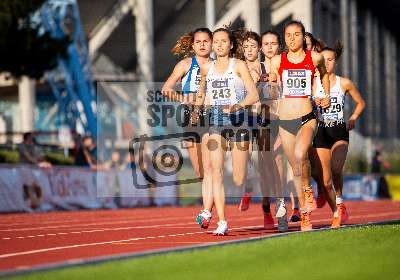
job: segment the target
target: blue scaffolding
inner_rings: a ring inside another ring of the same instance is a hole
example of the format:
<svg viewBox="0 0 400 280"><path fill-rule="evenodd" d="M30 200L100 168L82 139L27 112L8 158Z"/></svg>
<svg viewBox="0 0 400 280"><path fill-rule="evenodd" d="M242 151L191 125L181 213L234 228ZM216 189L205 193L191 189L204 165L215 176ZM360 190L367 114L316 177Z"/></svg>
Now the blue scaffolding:
<svg viewBox="0 0 400 280"><path fill-rule="evenodd" d="M46 74L46 78L59 105L59 110L63 115L65 122L69 124L71 128L75 127L77 120L81 123L85 133L95 138L97 134L97 116L95 87L94 87L88 50L84 34L82 30L78 5L76 0L48 0L42 6L32 17L32 22L39 27L40 32L49 32L55 38L63 38L67 37L71 40L67 50L67 57L63 58L59 58L58 65L54 70L50 71Z"/></svg>

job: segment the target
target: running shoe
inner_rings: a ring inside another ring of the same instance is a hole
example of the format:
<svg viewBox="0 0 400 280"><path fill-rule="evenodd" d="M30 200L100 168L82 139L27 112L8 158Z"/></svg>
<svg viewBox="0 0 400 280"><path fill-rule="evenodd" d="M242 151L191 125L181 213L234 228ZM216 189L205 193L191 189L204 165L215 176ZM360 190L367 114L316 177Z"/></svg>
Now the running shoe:
<svg viewBox="0 0 400 280"><path fill-rule="evenodd" d="M218 236L222 236L227 235L228 231L228 226L226 221L220 221L216 224L218 224L217 230L213 231L213 235Z"/></svg>
<svg viewBox="0 0 400 280"><path fill-rule="evenodd" d="M301 220L300 215L300 213L298 209L296 207L295 210L294 208L291 216L290 219L291 222L299 222Z"/></svg>
<svg viewBox="0 0 400 280"><path fill-rule="evenodd" d="M276 213L275 217L278 218L280 218L287 215L287 211L284 199L277 199L276 204Z"/></svg>
<svg viewBox="0 0 400 280"><path fill-rule="evenodd" d="M269 230L274 229L274 221L271 213L265 213L264 211L264 228Z"/></svg>
<svg viewBox="0 0 400 280"><path fill-rule="evenodd" d="M339 210L339 214L341 219L341 222L344 223L348 220L349 216L349 215L345 206L344 203L340 203L342 204L338 204L337 206Z"/></svg>
<svg viewBox="0 0 400 280"><path fill-rule="evenodd" d="M307 231L312 230L312 226L310 218L311 214L311 212L304 212L302 213L301 214L301 231Z"/></svg>
<svg viewBox="0 0 400 280"><path fill-rule="evenodd" d="M199 224L202 229L207 229L209 227L210 221L212 217L212 216L211 212L207 210L202 210L196 218L196 222Z"/></svg>
<svg viewBox="0 0 400 280"><path fill-rule="evenodd" d="M241 199L240 203L238 207L238 210L241 211L247 211L249 209L251 197L252 196L252 192L246 192Z"/></svg>
<svg viewBox="0 0 400 280"><path fill-rule="evenodd" d="M285 216L280 217L276 220L278 220L278 231L280 232L284 232L288 231L288 227L287 214L283 215Z"/></svg>
<svg viewBox="0 0 400 280"><path fill-rule="evenodd" d="M340 227L341 225L341 220L340 215L336 215L338 216L333 216L333 218L331 226L332 229L336 229Z"/></svg>
<svg viewBox="0 0 400 280"><path fill-rule="evenodd" d="M306 187L304 191L305 198L305 202L307 210L308 211L313 211L317 208L317 204L315 199L314 197L314 193L311 186L307 187Z"/></svg>
<svg viewBox="0 0 400 280"><path fill-rule="evenodd" d="M323 193L321 192L323 191L319 192L318 191L317 200L316 198L317 208L323 208L326 203L326 200Z"/></svg>

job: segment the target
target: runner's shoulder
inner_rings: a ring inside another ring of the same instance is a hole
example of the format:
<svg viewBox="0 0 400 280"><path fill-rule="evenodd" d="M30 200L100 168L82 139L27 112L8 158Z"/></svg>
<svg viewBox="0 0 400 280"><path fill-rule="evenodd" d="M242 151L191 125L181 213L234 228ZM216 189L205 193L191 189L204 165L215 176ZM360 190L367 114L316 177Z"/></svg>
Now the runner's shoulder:
<svg viewBox="0 0 400 280"><path fill-rule="evenodd" d="M271 69L278 69L280 65L281 61L281 56L280 54L278 55L274 55L276 56L272 57L271 62Z"/></svg>
<svg viewBox="0 0 400 280"><path fill-rule="evenodd" d="M339 76L340 78L340 85L342 89L346 91L347 90L354 86L353 82L348 78L347 77L343 77Z"/></svg>

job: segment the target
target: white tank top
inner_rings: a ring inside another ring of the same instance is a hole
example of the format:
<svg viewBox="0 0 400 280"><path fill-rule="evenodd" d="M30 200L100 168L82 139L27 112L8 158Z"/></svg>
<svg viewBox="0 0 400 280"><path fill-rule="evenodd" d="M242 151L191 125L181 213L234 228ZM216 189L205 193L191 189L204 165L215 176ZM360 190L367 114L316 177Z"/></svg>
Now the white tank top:
<svg viewBox="0 0 400 280"><path fill-rule="evenodd" d="M329 108L323 109L318 105L318 117L319 121L326 125L332 124L333 125L339 123L344 123L344 115L345 93L342 89L340 85L341 80L339 76L336 76L336 83L331 87L330 92L330 100L331 104ZM317 84L315 97L323 98L325 96L323 88L321 82L319 78L316 79Z"/></svg>
<svg viewBox="0 0 400 280"><path fill-rule="evenodd" d="M244 84L241 78L237 76L234 70L235 63L234 62L234 58L230 58L228 69L222 74L217 74L215 71L215 65L216 61L213 61L207 75L207 86L206 95L211 105L215 106L228 105L234 105L238 103L244 99L245 95L245 89Z"/></svg>

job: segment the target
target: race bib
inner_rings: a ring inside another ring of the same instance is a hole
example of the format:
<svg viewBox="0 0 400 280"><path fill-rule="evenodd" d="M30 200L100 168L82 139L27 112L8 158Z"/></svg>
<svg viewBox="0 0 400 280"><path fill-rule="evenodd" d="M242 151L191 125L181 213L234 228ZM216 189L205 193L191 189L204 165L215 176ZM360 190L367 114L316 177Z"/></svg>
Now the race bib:
<svg viewBox="0 0 400 280"><path fill-rule="evenodd" d="M209 96L211 105L217 106L224 105L233 105L239 102L237 102L236 92L234 87L229 85L229 79L220 79L218 80L213 80L211 83L211 89L209 92Z"/></svg>
<svg viewBox="0 0 400 280"><path fill-rule="evenodd" d="M319 106L319 120L324 122L329 121L338 121L343 120L344 116L344 111L343 113L344 105L344 101L343 97L339 96L334 96L330 98L331 104L329 108L327 108L323 109L323 108Z"/></svg>
<svg viewBox="0 0 400 280"><path fill-rule="evenodd" d="M312 73L310 70L298 69L291 69L287 70L284 70L282 74L282 79L283 95L286 97L303 97L311 95L311 89Z"/></svg>

